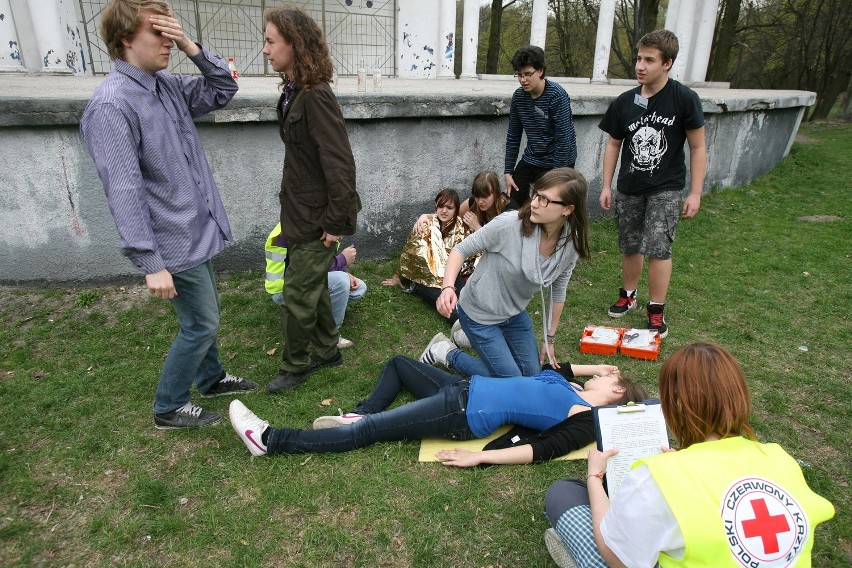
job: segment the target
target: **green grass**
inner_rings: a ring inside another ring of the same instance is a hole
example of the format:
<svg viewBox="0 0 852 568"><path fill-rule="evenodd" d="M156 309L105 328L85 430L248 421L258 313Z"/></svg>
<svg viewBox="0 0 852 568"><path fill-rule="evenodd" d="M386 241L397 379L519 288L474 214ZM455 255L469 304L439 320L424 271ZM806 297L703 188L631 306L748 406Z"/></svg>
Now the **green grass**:
<svg viewBox="0 0 852 568"><path fill-rule="evenodd" d="M152 425L151 402L162 361L177 327L169 306L135 285L74 290L0 289L0 557L2 566L55 565L214 566L550 566L541 536L548 524L543 512L544 493L552 480L584 472L585 462L561 462L466 471L418 463L416 443L388 443L345 454L251 459L228 424L193 432L158 432ZM803 463L810 486L833 502L838 516L817 530L814 567L842 567L852 562L850 503L851 366L849 362L850 254L852 191L849 181L852 127L818 124L802 128L810 141L794 145L791 155L768 175L743 188L707 194L697 218L680 224L667 318L671 331L662 356L693 340L715 341L729 348L743 364L752 390L755 428L761 440L778 442ZM258 414L281 426L308 427L316 416L350 408L370 391L384 360L397 353L417 356L430 337L447 325L416 299L379 284L395 267L389 260L359 263L355 272L371 287L365 299L349 308L343 334L356 342L343 367L322 370L294 392L273 396L261 391L243 398ZM280 344L277 310L263 290L259 273L231 275L221 280L222 309L221 352L229 370L265 385L277 369ZM577 266L557 343L560 356L588 364L602 358L578 354L577 343L584 325L609 323L605 310L617 293L619 260L611 218L592 225L593 260ZM610 357L654 392L660 362ZM226 414L229 398L205 400L205 407ZM625 316L624 325L643 325L642 309Z"/></svg>

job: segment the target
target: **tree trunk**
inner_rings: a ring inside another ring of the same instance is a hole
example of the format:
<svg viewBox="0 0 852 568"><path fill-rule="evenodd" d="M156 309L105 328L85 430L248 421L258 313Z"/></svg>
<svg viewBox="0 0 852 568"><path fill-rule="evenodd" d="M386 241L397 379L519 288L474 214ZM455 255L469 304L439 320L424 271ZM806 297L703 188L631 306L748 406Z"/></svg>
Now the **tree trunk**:
<svg viewBox="0 0 852 568"><path fill-rule="evenodd" d="M736 41L736 28L741 8L741 0L722 0L720 16L720 21L717 27L710 58L707 76L709 81L728 81L728 76L732 49Z"/></svg>
<svg viewBox="0 0 852 568"><path fill-rule="evenodd" d="M844 88L848 89L852 75L852 67L848 60L831 78L826 88L823 93L819 93L815 107L808 120L810 121L826 119L838 96L843 92Z"/></svg>
<svg viewBox="0 0 852 568"><path fill-rule="evenodd" d="M657 24L660 0L640 0L637 10L639 15L635 32L634 50L636 44L643 35L657 29Z"/></svg>
<svg viewBox="0 0 852 568"><path fill-rule="evenodd" d="M491 5L491 16L485 74L495 74L497 71L501 41L503 5L503 0L492 0Z"/></svg>
<svg viewBox="0 0 852 568"><path fill-rule="evenodd" d="M844 122L852 122L852 77L847 87L844 98L841 103L838 112L835 116L836 120Z"/></svg>

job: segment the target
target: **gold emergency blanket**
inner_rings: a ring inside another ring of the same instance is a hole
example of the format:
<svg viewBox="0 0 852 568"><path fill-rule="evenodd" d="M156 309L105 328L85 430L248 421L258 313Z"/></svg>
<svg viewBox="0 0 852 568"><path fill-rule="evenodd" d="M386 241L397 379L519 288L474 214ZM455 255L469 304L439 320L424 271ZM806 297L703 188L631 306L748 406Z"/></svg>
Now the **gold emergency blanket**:
<svg viewBox="0 0 852 568"><path fill-rule="evenodd" d="M457 218L455 225L446 238L442 237L439 219L433 213L430 217L428 228L423 234L416 231L411 231L400 257L399 276L428 287L437 288L442 287L444 273L448 256L453 247L464 239L469 234L461 218Z"/></svg>

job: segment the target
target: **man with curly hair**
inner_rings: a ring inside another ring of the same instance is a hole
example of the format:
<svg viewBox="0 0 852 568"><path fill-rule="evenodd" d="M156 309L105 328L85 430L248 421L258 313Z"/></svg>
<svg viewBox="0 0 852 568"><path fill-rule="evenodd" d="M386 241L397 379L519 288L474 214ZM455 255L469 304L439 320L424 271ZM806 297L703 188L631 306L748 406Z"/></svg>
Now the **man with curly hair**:
<svg viewBox="0 0 852 568"><path fill-rule="evenodd" d="M281 319L284 342L280 371L267 387L273 393L293 388L304 381L310 373L322 367L340 365L343 361L338 347L339 331L333 318L329 293L326 283L327 273L341 236L354 234L360 202L355 186L355 164L341 110L329 84L333 71L331 58L323 32L312 18L300 8L280 7L267 12L263 52L272 67L282 78L282 93L276 109L281 137L286 148L280 194L282 236L288 241L288 279L283 292Z"/></svg>

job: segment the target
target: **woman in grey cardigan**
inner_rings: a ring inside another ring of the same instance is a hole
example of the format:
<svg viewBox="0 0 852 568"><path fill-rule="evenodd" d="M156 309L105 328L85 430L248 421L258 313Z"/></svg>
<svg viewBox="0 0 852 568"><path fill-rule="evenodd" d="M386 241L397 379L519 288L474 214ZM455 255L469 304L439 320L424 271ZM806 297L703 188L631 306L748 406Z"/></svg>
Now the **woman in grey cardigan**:
<svg viewBox="0 0 852 568"><path fill-rule="evenodd" d="M503 213L455 247L449 257L437 306L438 311L446 317L455 310L462 328L479 358L474 357L462 351L443 334L437 334L425 349L420 359L431 364L439 362L463 374L496 377L533 376L539 372L545 357L555 366L554 343L569 280L578 257L589 258L586 203L588 187L583 176L571 168L558 168L547 173L536 182L531 191L532 198L520 210ZM542 298L544 342L538 349L531 319L525 309L537 290ZM459 297L453 285L464 260L479 252L483 253L478 265ZM549 300L545 301L545 289L549 290Z"/></svg>

